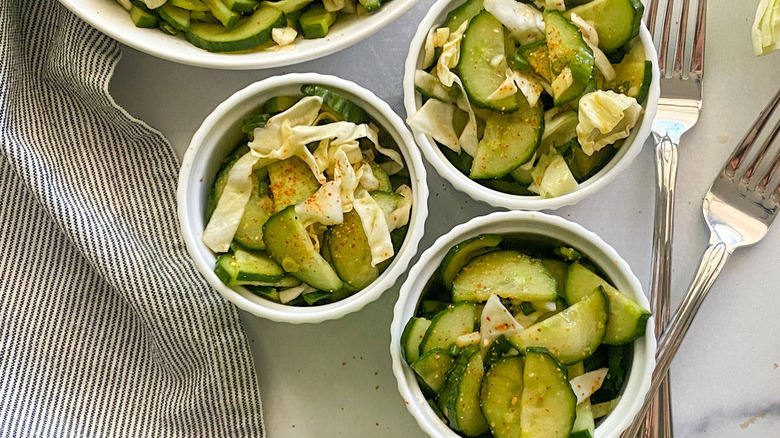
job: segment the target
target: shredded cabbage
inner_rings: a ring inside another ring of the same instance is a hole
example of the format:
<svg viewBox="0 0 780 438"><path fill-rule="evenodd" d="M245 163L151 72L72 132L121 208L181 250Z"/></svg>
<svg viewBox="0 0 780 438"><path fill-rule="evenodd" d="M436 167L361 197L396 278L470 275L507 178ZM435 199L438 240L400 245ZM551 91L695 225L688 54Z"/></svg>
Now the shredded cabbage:
<svg viewBox="0 0 780 438"><path fill-rule="evenodd" d="M636 124L642 112L642 108L634 98L608 90L599 90L587 94L580 98L578 114L579 122L576 128L577 136L583 151L589 156L606 146L629 136L630 131Z"/></svg>
<svg viewBox="0 0 780 438"><path fill-rule="evenodd" d="M551 85L554 97L561 96L567 89L573 85L574 81L573 75L569 67L565 67L557 77L553 81Z"/></svg>
<svg viewBox="0 0 780 438"><path fill-rule="evenodd" d="M481 345L483 349L487 349L494 340L503 335L508 337L523 330L523 326L519 324L507 309L503 305L499 297L495 294L491 294L485 305L481 315L481 323L480 327L481 341Z"/></svg>
<svg viewBox="0 0 780 438"><path fill-rule="evenodd" d="M586 43L591 49L594 55L595 64L604 77L607 82L614 80L616 74L612 65L602 50L598 47L599 41L599 37L597 31L591 24L580 17L576 14L572 13L570 18L572 23L578 27Z"/></svg>
<svg viewBox="0 0 780 438"><path fill-rule="evenodd" d="M394 251L388 225L381 208L366 190L359 190L355 196L354 208L360 218L371 251L373 267L393 256Z"/></svg>
<svg viewBox="0 0 780 438"><path fill-rule="evenodd" d="M523 94L531 107L535 106L544 90L543 85L533 76L524 74L520 72L511 69L507 69L506 78L492 94L487 98L490 100L497 100L514 95L519 89Z"/></svg>
<svg viewBox="0 0 780 438"><path fill-rule="evenodd" d="M130 10L132 7L132 3L128 0L117 0L117 1L125 10L130 11Z"/></svg>
<svg viewBox="0 0 780 438"><path fill-rule="evenodd" d="M543 198L550 198L557 197L570 192L574 190L578 187L578 183L572 174L564 158L553 151L548 154L542 155L536 165L531 171L533 182L529 188L530 191L537 193Z"/></svg>
<svg viewBox="0 0 780 438"><path fill-rule="evenodd" d="M534 42L545 38L544 30L545 30L542 13L537 9L514 0L484 0L484 9L490 13L508 29L513 37L522 45Z"/></svg>
<svg viewBox="0 0 780 438"><path fill-rule="evenodd" d="M411 188L406 185L402 185L397 188L396 193L402 195L403 199L399 201L394 210L387 215L386 220L388 228L388 231L392 231L405 225L407 225L410 217L410 213L413 201L412 192Z"/></svg>
<svg viewBox="0 0 780 438"><path fill-rule="evenodd" d="M407 119L407 123L415 130L426 135L430 135L435 140L454 151L460 154L461 148L458 137L453 126L453 118L455 109L455 105L431 98L426 101L424 105L415 112L412 116Z"/></svg>
<svg viewBox="0 0 780 438"><path fill-rule="evenodd" d="M780 0L761 0L758 6L754 23L752 27L752 37L755 54L761 56L766 55L780 48Z"/></svg>

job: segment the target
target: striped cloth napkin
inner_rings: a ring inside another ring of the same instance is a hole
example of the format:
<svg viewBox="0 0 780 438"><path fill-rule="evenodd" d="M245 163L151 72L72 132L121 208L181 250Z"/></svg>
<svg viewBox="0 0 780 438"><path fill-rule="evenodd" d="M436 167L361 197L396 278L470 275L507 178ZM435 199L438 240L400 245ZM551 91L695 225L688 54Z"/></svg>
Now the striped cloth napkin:
<svg viewBox="0 0 780 438"><path fill-rule="evenodd" d="M265 436L260 401L252 360L237 312L202 280L190 261L179 236L175 210L175 190L178 165L172 149L162 135L120 109L108 93L109 80L121 54L117 43L85 24L54 0L31 1L0 0L0 309L0 437L212 437Z"/></svg>

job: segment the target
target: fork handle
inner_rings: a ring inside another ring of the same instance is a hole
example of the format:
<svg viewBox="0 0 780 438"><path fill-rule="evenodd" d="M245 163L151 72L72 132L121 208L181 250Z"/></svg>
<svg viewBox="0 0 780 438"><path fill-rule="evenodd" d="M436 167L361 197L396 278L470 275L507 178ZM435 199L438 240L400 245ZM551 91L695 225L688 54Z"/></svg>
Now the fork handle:
<svg viewBox="0 0 780 438"><path fill-rule="evenodd" d="M655 316L655 336L660 337L669 317L669 299L671 283L672 247L675 192L678 162L678 138L674 140L667 135L663 137L654 133L656 166L656 199L653 242L653 261L650 293L651 308ZM672 424L670 388L668 374L645 419L641 436L645 438L672 438Z"/></svg>
<svg viewBox="0 0 780 438"><path fill-rule="evenodd" d="M622 436L624 438L632 438L636 436L653 399L669 369L672 359L678 350L687 331L707 294L725 265L730 255L730 250L724 242L712 242L704 253L698 270L682 302L674 315L660 340L656 356L656 366L652 376L651 384L643 405L632 424Z"/></svg>

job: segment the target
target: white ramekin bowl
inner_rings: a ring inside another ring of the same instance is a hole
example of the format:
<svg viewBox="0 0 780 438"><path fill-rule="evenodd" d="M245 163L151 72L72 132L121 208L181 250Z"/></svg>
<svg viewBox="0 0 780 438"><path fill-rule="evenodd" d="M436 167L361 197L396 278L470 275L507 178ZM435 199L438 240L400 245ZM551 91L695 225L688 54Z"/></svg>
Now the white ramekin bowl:
<svg viewBox="0 0 780 438"><path fill-rule="evenodd" d="M178 63L208 68L237 70L242 69L261 69L291 65L319 58L348 47L370 36L399 17L416 4L418 0L393 0L385 4L376 12L363 16L340 17L325 38L317 39L308 39L299 38L292 49L268 50L234 53L212 53L194 46L180 36L170 36L156 29L144 29L135 27L131 20L127 11L114 0L60 0L61 3L79 17L103 33L128 46L151 55Z"/></svg>
<svg viewBox="0 0 780 438"><path fill-rule="evenodd" d="M430 136L415 131L414 135L426 158L441 176L446 179L457 189L466 193L474 199L483 201L493 206L517 210L550 210L577 203L609 184L622 172L627 169L639 153L650 133L652 122L655 117L660 90L659 85L660 74L658 68L656 51L653 45L652 38L643 24L640 30L640 38L648 58L653 64L653 76L643 114L627 139L607 165L573 191L556 198L543 199L538 196L522 196L500 192L481 185L459 171L444 155ZM449 12L462 4L465 0L438 0L430 9L420 24L412 41L405 65L403 84L404 94L404 105L408 116L414 114L422 104L421 96L414 88L414 72L422 65L424 53L424 45L427 34L430 29L441 24Z"/></svg>
<svg viewBox="0 0 780 438"><path fill-rule="evenodd" d="M394 309L394 317L391 327L391 352L394 374L397 380L399 390L406 403L407 408L427 434L435 438L458 438L459 436L440 420L428 404L412 371L402 357L400 343L401 335L408 320L414 316L424 288L437 269L448 250L457 243L484 233L525 235L553 239L573 247L585 255L609 277L617 288L648 309L648 302L637 279L626 262L619 256L615 250L595 234L576 224L559 217L537 212L524 212L514 211L493 213L486 216L478 217L456 227L441 237L421 255L420 259L412 268L400 291L400 295ZM639 411L649 387L655 361L656 341L653 335L653 318L647 324L645 336L634 342L634 353L632 367L621 400L611 414L596 429L595 438L617 438L629 425L635 414Z"/></svg>
<svg viewBox="0 0 780 438"><path fill-rule="evenodd" d="M207 117L194 135L184 157L179 177L177 197L180 226L187 249L197 268L213 288L238 307L257 316L281 322L298 323L314 323L338 318L361 309L367 304L379 298L382 293L393 286L416 253L418 243L423 235L427 209L428 191L424 166L413 139L400 117L384 102L371 92L352 82L331 76L309 73L278 76L254 83L237 92L222 103ZM216 255L202 243L201 237L206 224L204 214L209 193L222 160L233 150L241 137L240 124L242 119L273 96L299 94L302 84L319 84L339 92L359 105L391 135L398 145L409 171L413 194L413 203L407 237L390 265L377 280L361 291L340 301L322 306L298 307L279 304L259 297L242 287L228 287L221 282L213 271Z"/></svg>

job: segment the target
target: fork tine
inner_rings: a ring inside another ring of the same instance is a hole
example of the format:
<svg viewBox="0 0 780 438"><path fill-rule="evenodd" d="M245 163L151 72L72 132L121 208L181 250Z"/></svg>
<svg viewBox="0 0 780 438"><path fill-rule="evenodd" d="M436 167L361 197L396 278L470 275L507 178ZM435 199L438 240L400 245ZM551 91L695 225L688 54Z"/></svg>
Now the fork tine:
<svg viewBox="0 0 780 438"><path fill-rule="evenodd" d="M739 144L731 156L728 160L724 169L726 176L733 177L758 136L763 129L771 115L780 102L780 89L778 91L768 105L763 109L754 123Z"/></svg>
<svg viewBox="0 0 780 438"><path fill-rule="evenodd" d="M659 0L650 0L650 3L647 14L647 19L646 23L651 36L652 37L654 36L657 17L657 12Z"/></svg>
<svg viewBox="0 0 780 438"><path fill-rule="evenodd" d="M687 30L689 11L690 0L682 0L682 9L680 18L675 57L673 68L673 73L674 75L682 73L683 69L685 50L685 46L687 37Z"/></svg>
<svg viewBox="0 0 780 438"><path fill-rule="evenodd" d="M765 191L767 186L780 166L780 150L778 150L773 162L768 170L761 179L757 187L757 191L763 194ZM780 133L780 121L779 119L772 132L766 141L763 148L764 149L768 150L772 142L777 138ZM780 184L778 187L780 191Z"/></svg>
<svg viewBox="0 0 780 438"><path fill-rule="evenodd" d="M669 42L671 26L671 23L673 19L674 4L675 0L668 0L661 38L659 50L659 68L662 75L666 76L666 66Z"/></svg>
<svg viewBox="0 0 780 438"><path fill-rule="evenodd" d="M690 72L698 75L702 74L704 59L704 45L706 29L706 8L707 0L699 0L697 13L694 39L692 52Z"/></svg>
<svg viewBox="0 0 780 438"><path fill-rule="evenodd" d="M743 176L741 181L745 184L749 184L751 178L760 165L764 157L768 151L772 143L780 131L780 121L777 122L769 136L763 144L759 152ZM780 159L780 155L779 154L769 171L761 180L758 187L759 192L763 192L771 177L777 164L777 160Z"/></svg>

